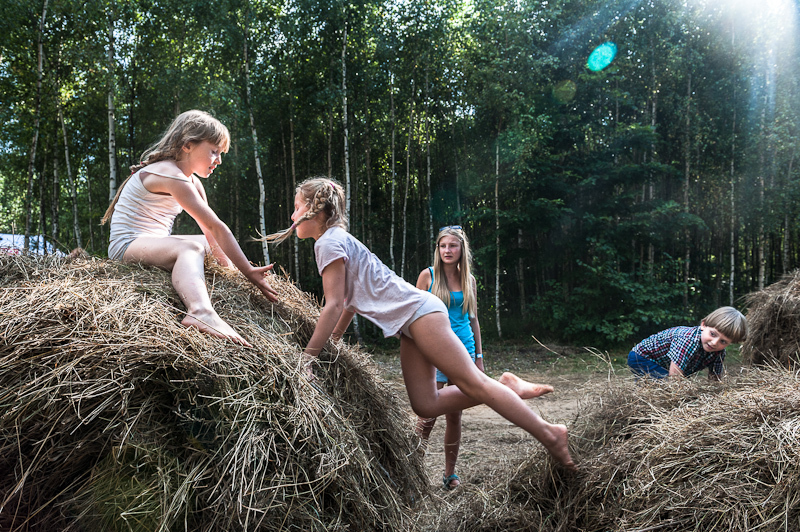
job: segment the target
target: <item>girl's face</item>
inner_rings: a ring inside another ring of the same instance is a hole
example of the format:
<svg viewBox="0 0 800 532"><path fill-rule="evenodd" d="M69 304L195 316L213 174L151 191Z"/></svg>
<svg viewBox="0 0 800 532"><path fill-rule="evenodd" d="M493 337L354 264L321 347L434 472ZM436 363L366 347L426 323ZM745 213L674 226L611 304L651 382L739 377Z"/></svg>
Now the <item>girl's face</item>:
<svg viewBox="0 0 800 532"><path fill-rule="evenodd" d="M321 213L317 213L313 218L305 220L296 226L297 237L302 239L311 238L318 239L324 232L322 225L325 216ZM310 207L301 192L297 192L294 203L295 209L291 217L294 223L307 213Z"/></svg>
<svg viewBox="0 0 800 532"><path fill-rule="evenodd" d="M462 247L460 239L453 235L445 235L438 240L438 252L443 263L450 265L455 264L457 265L461 259L462 251Z"/></svg>
<svg viewBox="0 0 800 532"><path fill-rule="evenodd" d="M194 142L188 144L183 147L183 156L179 162L181 167L187 175L196 174L201 177L206 178L210 176L213 171L221 162L221 155L222 151L221 147L208 141L202 141L198 143Z"/></svg>

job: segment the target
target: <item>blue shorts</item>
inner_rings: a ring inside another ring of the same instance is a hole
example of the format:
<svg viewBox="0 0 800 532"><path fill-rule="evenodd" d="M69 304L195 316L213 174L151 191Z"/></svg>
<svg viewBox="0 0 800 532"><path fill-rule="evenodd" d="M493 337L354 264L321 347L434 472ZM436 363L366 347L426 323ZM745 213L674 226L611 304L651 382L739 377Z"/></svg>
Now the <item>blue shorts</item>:
<svg viewBox="0 0 800 532"><path fill-rule="evenodd" d="M628 358L628 365L632 372L638 377L648 377L656 379L662 379L668 376L669 371L651 360L641 355L634 351L630 351Z"/></svg>

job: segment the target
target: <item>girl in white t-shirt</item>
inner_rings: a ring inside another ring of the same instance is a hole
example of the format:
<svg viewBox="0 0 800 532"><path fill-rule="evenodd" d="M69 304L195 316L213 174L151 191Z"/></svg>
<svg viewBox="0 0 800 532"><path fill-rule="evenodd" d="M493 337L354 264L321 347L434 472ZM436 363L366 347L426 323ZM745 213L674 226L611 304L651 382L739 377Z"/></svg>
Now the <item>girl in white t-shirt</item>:
<svg viewBox="0 0 800 532"><path fill-rule="evenodd" d="M568 451L567 426L547 423L521 400L541 395L543 387L525 381L510 373L504 373L498 382L477 369L462 343L451 329L446 307L440 299L411 285L396 275L359 241L347 232L347 218L344 193L341 184L324 177L307 179L297 187L292 226L285 231L267 236L268 240L282 242L296 229L298 238L314 238L316 262L323 281L325 303L312 336L305 349L308 360L308 376L312 379L311 364L330 338L340 340L356 312L378 325L386 337L399 335L402 372L411 405L417 415L428 419L484 403L513 423L529 432L543 444L555 459L570 469L577 469ZM442 370L456 386L436 389L435 368Z"/></svg>
<svg viewBox="0 0 800 532"><path fill-rule="evenodd" d="M205 256L210 253L222 266L234 266L270 300L277 301L277 294L265 279L265 275L273 266L255 267L247 259L227 225L223 223L209 206L204 188L199 178L207 179L221 162L221 155L228 150L230 139L228 129L208 113L192 109L176 117L160 141L143 154L140 164L131 167L133 174L120 186L101 223L110 222L109 258L129 262L139 262L171 271L173 286L188 309L181 324L215 336L228 339L246 346L251 345L217 314L212 305L206 286L204 267ZM184 209L198 224L204 235L171 235L174 219Z"/></svg>

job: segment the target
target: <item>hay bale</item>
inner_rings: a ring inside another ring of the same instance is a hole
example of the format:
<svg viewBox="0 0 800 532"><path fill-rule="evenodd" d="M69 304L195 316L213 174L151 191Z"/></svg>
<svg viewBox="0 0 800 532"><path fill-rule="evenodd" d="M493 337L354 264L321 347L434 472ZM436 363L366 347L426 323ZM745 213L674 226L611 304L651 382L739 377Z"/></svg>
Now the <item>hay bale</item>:
<svg viewBox="0 0 800 532"><path fill-rule="evenodd" d="M760 291L749 294L746 298L747 306L748 338L742 345L743 360L751 364L777 364L789 368L800 360L800 270L796 270L785 276L779 281Z"/></svg>
<svg viewBox="0 0 800 532"><path fill-rule="evenodd" d="M184 308L171 285L168 272L95 259L64 259L0 256L0 530L152 531L407 530L411 502L419 499L427 484L409 417L399 398L378 377L367 355L355 347L327 345L313 386L303 376L299 354L312 332L320 309L312 298L278 275L271 280L282 302L272 306L238 273L214 267L208 269L209 290L217 312L255 346L251 350L180 326Z"/></svg>
<svg viewBox="0 0 800 532"><path fill-rule="evenodd" d="M676 530L711 531L774 531L797 530L800 525L800 374L774 369L754 371L726 384L711 384L698 378L637 386L630 381L615 381L585 397L585 412L572 429L572 449L582 471L571 476L535 454L523 462L505 483L494 490L463 496L446 529L464 531L553 531L622 532Z"/></svg>

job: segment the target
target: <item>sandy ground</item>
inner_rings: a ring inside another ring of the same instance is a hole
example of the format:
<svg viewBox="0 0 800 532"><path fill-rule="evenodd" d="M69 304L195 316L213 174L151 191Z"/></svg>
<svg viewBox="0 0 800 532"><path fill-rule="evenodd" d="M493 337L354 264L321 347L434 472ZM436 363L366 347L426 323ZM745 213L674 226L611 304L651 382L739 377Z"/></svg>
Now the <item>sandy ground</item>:
<svg viewBox="0 0 800 532"><path fill-rule="evenodd" d="M541 445L531 435L507 421L488 407L480 405L462 412L462 441L456 471L463 484L488 490L533 452L541 449ZM553 393L525 401L531 408L549 422L570 424L579 410L582 387L590 377L573 375L547 377L521 372L519 376L532 381L551 385L556 389ZM444 455L443 442L446 423L443 416L438 419L432 432L425 456L425 463L432 487L442 495L448 495L441 487L444 468ZM400 397L408 398L399 371L390 375L390 382ZM409 416L414 416L409 406ZM459 490L455 490L451 495L456 495Z"/></svg>
<svg viewBox="0 0 800 532"><path fill-rule="evenodd" d="M462 441L456 471L464 485L470 484L486 489L490 488L512 468L516 467L532 450L542 447L531 435L506 420L484 405L480 405L462 412ZM569 424L579 410L580 381L575 379L569 380L560 379L545 383L554 385L554 393L525 401L531 408L549 422ZM441 480L444 467L444 455L443 442L446 423L444 417L440 417L433 429L425 457L425 463L433 486L438 489L441 485ZM535 379L530 375L521 375L526 378Z"/></svg>

